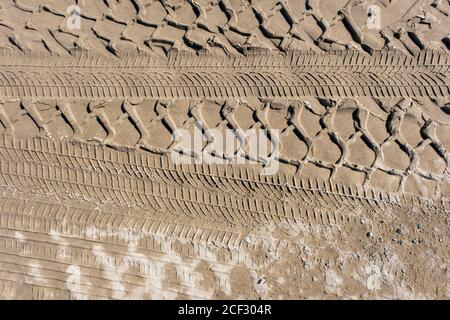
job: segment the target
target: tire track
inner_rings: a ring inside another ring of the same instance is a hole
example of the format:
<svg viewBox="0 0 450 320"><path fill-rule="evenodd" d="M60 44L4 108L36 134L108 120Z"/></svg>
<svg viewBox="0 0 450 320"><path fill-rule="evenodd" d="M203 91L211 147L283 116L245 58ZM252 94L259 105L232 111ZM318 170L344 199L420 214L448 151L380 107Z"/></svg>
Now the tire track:
<svg viewBox="0 0 450 320"><path fill-rule="evenodd" d="M168 59L139 55L117 60L85 53L77 54L70 58L39 55L19 55L12 57L4 53L0 67L0 96L7 98L75 98L79 99L124 98L146 98L155 97L168 99L201 98L257 97L266 98L295 98L307 96L348 97L368 96L379 97L437 97L448 96L450 87L449 74L450 54L426 51L414 58L398 52L382 51L372 56L357 52L347 51L343 53L319 54L294 52L284 55L277 55L261 52L245 57L237 57L217 58L211 54L199 55L171 54Z"/></svg>
<svg viewBox="0 0 450 320"><path fill-rule="evenodd" d="M6 161L21 161L25 160L36 164L57 165L74 170L85 168L101 174L110 174L138 179L150 184L155 182L175 187L188 187L202 192L206 190L216 190L215 194L224 192L232 197L237 197L242 200L249 197L256 200L272 199L276 201L285 202L300 206L322 207L336 210L345 207L350 210L360 206L368 210L384 210L408 204L393 194L368 188L360 188L315 180L306 180L279 174L272 176L261 176L250 168L237 168L220 165L181 165L173 164L170 159L150 157L137 151L131 151L125 152L109 149L99 145L68 141L58 142L43 138L34 138L22 139L4 135L0 138L0 153ZM416 202L427 202L417 197Z"/></svg>
<svg viewBox="0 0 450 320"><path fill-rule="evenodd" d="M196 218L205 218L232 226L243 228L272 225L278 226L281 230L286 229L290 224L295 229L297 223L312 222L331 225L342 223L350 218L336 212L329 212L320 208L308 206L301 206L285 203L275 203L258 199L235 198L228 195L215 194L205 191L177 187L156 183L150 183L130 177L37 163L5 160L1 162L0 177L2 186L13 186L24 192L30 192L45 195L54 194L63 198L81 198L98 204L103 203L111 203L120 207L139 207L145 210L153 210L171 212L178 215Z"/></svg>

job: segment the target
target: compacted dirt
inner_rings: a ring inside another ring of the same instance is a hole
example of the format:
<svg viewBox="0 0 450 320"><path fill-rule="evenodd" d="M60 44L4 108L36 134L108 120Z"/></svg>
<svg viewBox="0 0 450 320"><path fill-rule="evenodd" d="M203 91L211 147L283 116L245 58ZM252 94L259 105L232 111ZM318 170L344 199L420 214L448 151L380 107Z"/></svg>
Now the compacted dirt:
<svg viewBox="0 0 450 320"><path fill-rule="evenodd" d="M0 299L450 299L450 198L450 0L129 0L0 0ZM249 130L265 132L264 142L277 148L255 156L245 133ZM180 145L179 132L198 133L201 147ZM224 154L219 140L231 131L237 143ZM275 162L277 170L268 175L262 172Z"/></svg>

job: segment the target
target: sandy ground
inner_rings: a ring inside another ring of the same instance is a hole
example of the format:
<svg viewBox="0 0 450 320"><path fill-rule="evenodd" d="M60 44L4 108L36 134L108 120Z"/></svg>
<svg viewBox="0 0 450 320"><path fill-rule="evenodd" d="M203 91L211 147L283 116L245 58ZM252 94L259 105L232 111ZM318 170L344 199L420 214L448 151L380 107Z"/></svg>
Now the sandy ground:
<svg viewBox="0 0 450 320"><path fill-rule="evenodd" d="M446 299L450 298L449 243L450 179L450 75L449 0L411 0L260 0L167 0L43 1L31 0L1 0L0 11L0 299ZM255 155L251 138L242 134L251 130L264 133L261 144L276 147ZM225 150L220 140L232 131L235 144ZM198 145L180 137L180 132L200 139ZM273 164L278 170L270 175L261 174Z"/></svg>

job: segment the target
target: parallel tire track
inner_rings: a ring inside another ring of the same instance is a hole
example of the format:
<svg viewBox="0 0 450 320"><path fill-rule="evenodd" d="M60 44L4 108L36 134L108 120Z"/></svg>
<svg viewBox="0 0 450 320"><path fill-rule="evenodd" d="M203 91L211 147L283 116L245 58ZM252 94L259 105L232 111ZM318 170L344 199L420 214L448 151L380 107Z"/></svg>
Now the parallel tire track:
<svg viewBox="0 0 450 320"><path fill-rule="evenodd" d="M145 212L137 210L126 210L120 214L71 205L64 205L42 200L32 200L15 197L0 197L0 209L1 213L0 225L5 228L17 228L21 226L27 230L47 233L52 231L73 236L80 239L90 239L94 241L99 241L103 233L117 234L113 230L124 230L123 238L132 238L136 235L149 235L157 237L170 236L171 239L176 239L184 243L211 244L221 247L235 248L246 244L242 241L246 234L235 229L217 223L213 226L206 220L189 219L166 213L150 212ZM114 236L115 244L121 244L120 237ZM146 247L143 241L140 245Z"/></svg>
<svg viewBox="0 0 450 320"><path fill-rule="evenodd" d="M248 243L235 232L225 232L221 230L204 230L191 226L188 230L175 223L166 222L162 219L140 218L138 212L130 211L130 216L114 214L72 206L61 205L40 200L24 199L16 197L3 197L0 202L0 284L5 287L0 292L0 296L5 298L16 294L10 284L11 280L24 283L23 275L26 275L27 290L32 285L43 285L53 289L57 288L75 293L90 295L90 289L95 288L100 297L107 298L119 294L132 294L145 289L144 281L161 281L169 291L191 298L207 298L211 293L177 274L169 274L157 266L168 265L185 270L187 265L196 265L200 260L215 266L214 272L225 272L240 263L246 263L250 269L257 268L264 263L256 258L246 261L245 255L236 255L227 250L219 254L210 255L221 248L247 250L259 250L261 243L257 242ZM76 266L83 276L83 284L73 291L70 287L72 277L77 275L68 270L72 266ZM126 291L120 292L113 290L117 279L116 269L120 270L120 283L127 286ZM107 246L106 250L99 253L108 255L108 260L100 259L97 247ZM131 261L125 271L121 267L127 261ZM205 247L209 250L209 254L205 254ZM133 243L131 252L129 243ZM166 216L166 221L173 219ZM252 237L253 241L259 237Z"/></svg>
<svg viewBox="0 0 450 320"><path fill-rule="evenodd" d="M190 188L176 187L159 183L152 183L131 177L57 166L23 161L13 161L3 160L0 164L0 184L6 186L13 186L24 192L30 192L45 195L54 194L64 198L80 198L97 203L111 203L120 207L139 207L145 210L163 211L194 218L203 218L241 228L245 228L272 225L278 226L282 230L291 226L295 229L298 223L311 222L330 225L338 225L344 223L355 223L355 219L338 212L334 212L311 206L301 206L284 203L248 198L239 198Z"/></svg>
<svg viewBox="0 0 450 320"><path fill-rule="evenodd" d="M166 59L144 55L134 55L119 60L83 53L70 57L38 56L33 55L3 56L0 65L0 96L11 98L76 98L80 99L154 97L171 99L176 98L237 98L257 96L263 98L296 98L304 96L351 97L363 96L384 97L437 97L448 96L450 87L449 75L450 55L442 52L426 51L414 58L398 52L382 51L370 56L363 53L349 51L344 53L319 54L308 52L295 52L285 55L260 52L246 57L235 57L219 58L206 54L197 55L173 54Z"/></svg>
<svg viewBox="0 0 450 320"><path fill-rule="evenodd" d="M25 160L36 164L55 165L72 169L87 168L96 173L117 175L139 180L150 184L154 182L176 187L191 188L200 192L204 190L217 190L213 194L226 194L234 198L246 199L250 197L256 200L272 199L276 201L292 203L298 206L309 206L326 208L333 210L346 207L350 210L356 207L361 206L370 211L391 209L398 206L411 205L427 206L426 202L419 197L411 198L399 197L393 194L368 188L360 188L327 182L306 180L279 174L268 176L261 176L251 168L238 168L221 165L178 165L173 163L167 158L163 157L155 158L138 151L131 150L124 152L115 150L96 144L73 142L69 140L57 142L46 138L18 138L2 134L0 138L0 155L7 161L21 161Z"/></svg>

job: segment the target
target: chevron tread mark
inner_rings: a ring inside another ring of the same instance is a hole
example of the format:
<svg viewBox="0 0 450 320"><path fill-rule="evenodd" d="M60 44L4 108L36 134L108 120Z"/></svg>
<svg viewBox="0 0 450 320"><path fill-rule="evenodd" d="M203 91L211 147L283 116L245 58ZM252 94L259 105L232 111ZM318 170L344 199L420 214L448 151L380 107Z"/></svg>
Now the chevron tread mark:
<svg viewBox="0 0 450 320"><path fill-rule="evenodd" d="M283 229L285 223L292 224L310 222L322 224L338 224L346 222L355 223L355 219L336 212L331 212L332 218L326 213L325 208L306 206L300 206L296 204L278 203L256 199L235 198L228 195L222 195L196 189L168 186L164 184L152 182L150 183L131 177L57 166L20 161L1 161L1 184L5 186L13 186L24 192L32 192L40 194L55 194L64 198L81 198L98 203L112 203L120 207L139 207L145 210L165 211L184 216L199 218L205 218L230 225L253 227L262 225L273 224Z"/></svg>
<svg viewBox="0 0 450 320"><path fill-rule="evenodd" d="M257 198L266 198L297 203L323 206L335 210L343 205L353 208L359 204L377 210L381 208L392 208L399 205L403 205L395 195L367 188L359 189L354 187L299 179L282 175L275 177L269 176L265 177L257 174L251 169L225 168L221 166L185 165L175 165L168 159L150 157L137 152L123 152L85 143L57 142L44 138L32 138L24 139L3 135L0 141L0 151L4 159L19 161L25 160L48 165L56 164L73 169L85 167L100 173L106 174L110 173L128 176L138 179L144 179L149 183L155 180L159 182L175 186L190 186L196 189L201 190L216 188L233 196L249 196Z"/></svg>
<svg viewBox="0 0 450 320"><path fill-rule="evenodd" d="M367 59L358 56L363 53L341 53L321 54L317 57L311 53L294 53L278 56L270 54L275 62L267 66L266 60L253 57L228 57L213 63L215 58L201 55L186 57L175 54L175 58L165 59L148 57L138 58L125 58L117 62L100 56L87 58L82 54L70 58L20 55L12 57L6 56L0 67L0 94L5 97L40 98L84 98L91 99L114 98L156 97L168 99L179 98L218 98L235 97L296 98L306 96L328 96L355 97L365 95L377 97L440 97L449 95L449 59L447 53L427 52L405 65L400 64L401 58L393 59L383 58L384 55L392 57L390 51L382 51ZM355 65L352 61L363 61ZM393 57L403 55L397 52Z"/></svg>

